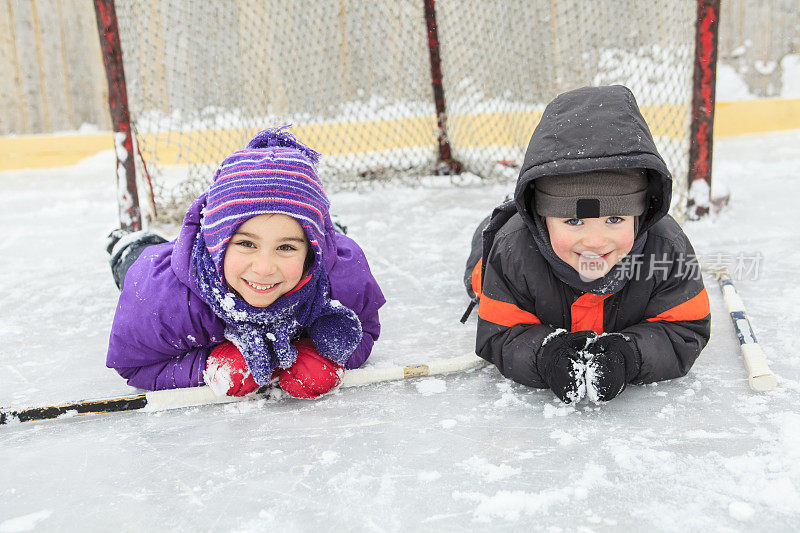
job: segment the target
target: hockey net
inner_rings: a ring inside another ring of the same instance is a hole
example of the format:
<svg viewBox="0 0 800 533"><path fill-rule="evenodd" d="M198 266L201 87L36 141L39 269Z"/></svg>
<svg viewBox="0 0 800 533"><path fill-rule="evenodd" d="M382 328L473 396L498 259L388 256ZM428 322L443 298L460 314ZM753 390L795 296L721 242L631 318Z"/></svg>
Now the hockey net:
<svg viewBox="0 0 800 533"><path fill-rule="evenodd" d="M234 0L227 2L189 2L184 0L116 1L132 126L138 148L137 167L143 211L164 220L179 218L190 201L207 186L218 163L263 128L292 124L296 137L323 154L318 168L328 190L373 187L377 184L410 181L447 170L441 159L424 0L389 2ZM674 177L673 214L683 219L686 203L696 4L685 0L642 2L635 0L511 0L503 2L441 0L435 5L449 147L465 173L490 182L515 180L531 134L546 104L560 92L586 85L624 84L633 91ZM150 177L156 203L146 210L148 183Z"/></svg>

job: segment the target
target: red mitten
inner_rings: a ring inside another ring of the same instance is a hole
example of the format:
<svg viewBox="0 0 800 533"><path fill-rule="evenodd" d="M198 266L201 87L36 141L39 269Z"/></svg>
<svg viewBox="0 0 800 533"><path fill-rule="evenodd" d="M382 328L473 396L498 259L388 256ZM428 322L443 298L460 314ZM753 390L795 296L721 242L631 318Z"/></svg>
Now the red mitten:
<svg viewBox="0 0 800 533"><path fill-rule="evenodd" d="M204 376L206 384L210 386L217 396L243 396L260 388L251 373L243 356L233 343L226 341L214 348L208 356Z"/></svg>
<svg viewBox="0 0 800 533"><path fill-rule="evenodd" d="M281 372L279 376L280 387L290 395L296 398L316 398L340 384L344 367L319 355L311 339L302 339L293 343L298 352L297 359L291 367Z"/></svg>

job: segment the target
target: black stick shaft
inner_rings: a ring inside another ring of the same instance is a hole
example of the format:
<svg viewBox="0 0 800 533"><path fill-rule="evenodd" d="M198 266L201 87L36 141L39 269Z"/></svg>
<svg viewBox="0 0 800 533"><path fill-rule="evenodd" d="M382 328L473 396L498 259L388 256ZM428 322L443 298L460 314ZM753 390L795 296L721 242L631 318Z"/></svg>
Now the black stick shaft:
<svg viewBox="0 0 800 533"><path fill-rule="evenodd" d="M60 405L32 408L16 411L0 412L0 425L15 422L22 422L51 419L64 415L72 411L79 415L91 413L100 413L137 410L147 406L147 399L145 394L99 400L89 400L70 403Z"/></svg>

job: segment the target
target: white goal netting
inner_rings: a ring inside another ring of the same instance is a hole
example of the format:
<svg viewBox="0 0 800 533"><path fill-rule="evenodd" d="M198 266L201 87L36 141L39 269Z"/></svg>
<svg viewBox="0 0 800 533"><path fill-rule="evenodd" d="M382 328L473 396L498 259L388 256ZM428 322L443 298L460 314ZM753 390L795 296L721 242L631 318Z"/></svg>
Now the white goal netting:
<svg viewBox="0 0 800 533"><path fill-rule="evenodd" d="M132 123L141 155L137 167L143 206L151 176L159 219L180 216L189 201L206 187L218 163L263 128L291 124L297 137L321 153L320 172L328 189L361 188L434 174L442 168L424 0L390 2L237 0L212 2L182 0L116 1ZM560 92L586 85L623 84L632 89L675 179L673 213L682 219L686 198L696 4L685 0L638 1L634 0L457 0L441 0L435 4L449 147L464 171L489 181L515 180L527 143L545 105Z"/></svg>

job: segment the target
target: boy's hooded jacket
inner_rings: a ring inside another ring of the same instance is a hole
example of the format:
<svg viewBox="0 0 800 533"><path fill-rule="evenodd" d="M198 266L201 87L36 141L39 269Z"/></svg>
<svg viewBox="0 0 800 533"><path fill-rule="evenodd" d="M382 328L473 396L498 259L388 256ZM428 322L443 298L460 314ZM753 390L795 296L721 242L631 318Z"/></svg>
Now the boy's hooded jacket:
<svg viewBox="0 0 800 533"><path fill-rule="evenodd" d="M531 138L512 201L500 205L474 236L465 279L468 292L480 299L475 353L496 365L503 375L527 386L546 388L547 384L536 370L543 340L560 328L569 331L622 332L635 346L638 364L632 382L647 383L686 375L710 336L710 312L708 299L691 244L675 220L667 214L671 196L671 177L630 91L623 86L588 87L564 93L548 105ZM608 274L594 282L583 282L565 275L564 263L558 265L542 223L533 209L533 181L541 177L626 168L642 168L648 171L648 209L640 219L633 251Z"/></svg>
<svg viewBox="0 0 800 533"><path fill-rule="evenodd" d="M193 276L192 254L201 226L202 213L206 200L205 193L193 203L186 214L179 234L175 241L148 247L128 270L112 327L106 366L116 369L132 386L152 390L188 387L201 385L208 355L215 345L225 341L226 323L212 310ZM363 335L355 350L343 366L348 369L357 368L364 363L380 333L378 310L386 301L371 273L363 251L352 239L334 231L329 223L321 246L322 258L330 285L330 296L357 314Z"/></svg>

